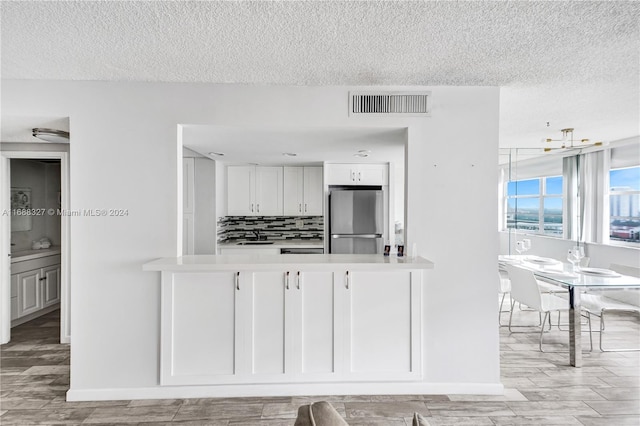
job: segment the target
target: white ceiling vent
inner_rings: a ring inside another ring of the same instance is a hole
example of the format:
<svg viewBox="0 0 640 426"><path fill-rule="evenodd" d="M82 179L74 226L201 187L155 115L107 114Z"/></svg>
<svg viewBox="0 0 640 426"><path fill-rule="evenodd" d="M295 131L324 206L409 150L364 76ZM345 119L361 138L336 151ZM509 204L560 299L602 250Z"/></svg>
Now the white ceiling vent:
<svg viewBox="0 0 640 426"><path fill-rule="evenodd" d="M349 92L349 115L378 115L430 116L430 100L431 92L361 92L357 93Z"/></svg>

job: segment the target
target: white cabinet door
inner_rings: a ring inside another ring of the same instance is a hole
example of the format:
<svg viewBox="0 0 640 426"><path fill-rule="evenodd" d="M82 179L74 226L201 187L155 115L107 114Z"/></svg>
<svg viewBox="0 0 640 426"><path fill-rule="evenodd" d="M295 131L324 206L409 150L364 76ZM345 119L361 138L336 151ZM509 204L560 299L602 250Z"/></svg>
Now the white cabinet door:
<svg viewBox="0 0 640 426"><path fill-rule="evenodd" d="M247 291L250 295L249 300L250 304L245 311L247 315L244 320L246 325L244 345L245 351L246 370L249 374L246 380L252 382L277 382L286 380L291 370L292 346L291 347L293 325L291 320L293 307L291 302L293 279L284 271L266 271L260 272L246 273L246 280L242 280L241 291Z"/></svg>
<svg viewBox="0 0 640 426"><path fill-rule="evenodd" d="M304 167L304 199L303 214L317 216L323 215L323 200L324 196L323 191L323 171L322 167Z"/></svg>
<svg viewBox="0 0 640 426"><path fill-rule="evenodd" d="M255 201L256 168L253 166L229 166L227 169L227 183L228 187L227 196L227 213L231 216L247 216L256 214Z"/></svg>
<svg viewBox="0 0 640 426"><path fill-rule="evenodd" d="M296 272L295 283L292 288L295 299L294 306L295 310L293 322L296 328L294 335L294 367L293 372L298 381L313 381L320 380L324 381L337 380L340 371L342 348L342 313L340 281L337 277L342 277L341 273L337 274L331 271L302 271Z"/></svg>
<svg viewBox="0 0 640 426"><path fill-rule="evenodd" d="M356 182L356 175L352 164L325 164L327 185L354 185Z"/></svg>
<svg viewBox="0 0 640 426"><path fill-rule="evenodd" d="M259 216L283 215L283 167L256 167L255 172L255 198L256 210L255 214Z"/></svg>
<svg viewBox="0 0 640 426"><path fill-rule="evenodd" d="M421 378L422 363L421 344L421 271L378 271L374 272L356 271L348 274L347 281L348 288L345 305L345 370L345 379L362 381L394 379L416 380Z"/></svg>
<svg viewBox="0 0 640 426"><path fill-rule="evenodd" d="M242 299L246 291L242 293L238 274L233 272L175 273L162 272L162 311L161 384L167 385L224 383L237 382L242 370L243 336L244 332L242 320L244 314L242 306L248 302Z"/></svg>
<svg viewBox="0 0 640 426"><path fill-rule="evenodd" d="M359 185L379 185L381 186L388 185L388 166L380 164L358 164L355 169L356 179L356 183Z"/></svg>
<svg viewBox="0 0 640 426"><path fill-rule="evenodd" d="M37 270L21 273L17 275L18 293L17 297L18 307L17 317L21 317L40 310L43 306L42 297L41 270L37 268Z"/></svg>
<svg viewBox="0 0 640 426"><path fill-rule="evenodd" d="M341 338L336 345L336 337L341 335L341 317L342 311L335 295L334 272L288 271L265 271L251 273L251 307L245 311L251 316L246 319L245 344L247 368L251 375L244 380L254 383L303 381L316 380L337 380L341 359L336 348L341 346Z"/></svg>
<svg viewBox="0 0 640 426"><path fill-rule="evenodd" d="M327 170L326 177L328 185L370 185L383 186L388 185L388 165L384 164L326 164L325 167Z"/></svg>
<svg viewBox="0 0 640 426"><path fill-rule="evenodd" d="M194 163L195 165L194 158L183 158L182 164L183 170L183 213L193 213L194 211Z"/></svg>
<svg viewBox="0 0 640 426"><path fill-rule="evenodd" d="M43 303L43 307L47 307L60 302L60 265L54 265L42 269L42 275L44 286Z"/></svg>
<svg viewBox="0 0 640 426"><path fill-rule="evenodd" d="M18 318L18 274L13 274L10 279L11 289L11 320Z"/></svg>
<svg viewBox="0 0 640 426"><path fill-rule="evenodd" d="M303 214L304 200L304 184L305 168L301 167L283 167L283 174L284 183L283 188L283 214L291 216L301 215Z"/></svg>

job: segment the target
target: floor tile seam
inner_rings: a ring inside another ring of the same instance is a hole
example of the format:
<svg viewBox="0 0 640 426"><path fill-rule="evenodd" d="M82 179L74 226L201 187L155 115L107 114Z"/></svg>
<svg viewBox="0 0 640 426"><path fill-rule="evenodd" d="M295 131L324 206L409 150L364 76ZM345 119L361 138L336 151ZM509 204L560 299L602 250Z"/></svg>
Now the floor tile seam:
<svg viewBox="0 0 640 426"><path fill-rule="evenodd" d="M636 416L640 415L640 409L635 412L609 414L603 413L596 408L587 403L590 402L588 401L584 402L593 410L598 413L601 417L612 416ZM607 400L603 401L590 401L591 402L608 402L612 403L619 404L623 402L637 402L638 407L640 407L640 401L636 400L630 400L624 401L618 400L612 401ZM633 410L633 406L631 409Z"/></svg>
<svg viewBox="0 0 640 426"><path fill-rule="evenodd" d="M598 392L598 388L592 388L592 390L601 396L607 401L621 401L618 399L610 399L605 395L600 392ZM604 389L632 389L634 388L616 387L611 387L607 388ZM640 396L639 398L633 398L629 400L640 400ZM637 391L640 392L640 390Z"/></svg>

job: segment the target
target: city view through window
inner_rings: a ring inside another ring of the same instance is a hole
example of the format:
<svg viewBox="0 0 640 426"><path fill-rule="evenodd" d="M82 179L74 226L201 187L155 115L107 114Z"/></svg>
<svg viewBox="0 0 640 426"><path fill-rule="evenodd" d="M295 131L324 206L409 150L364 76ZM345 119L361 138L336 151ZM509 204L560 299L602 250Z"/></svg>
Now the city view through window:
<svg viewBox="0 0 640 426"><path fill-rule="evenodd" d="M624 241L636 243L640 243L640 167L630 167L632 168L615 169L610 171L610 193L609 197L610 209L610 239L616 241Z"/></svg>
<svg viewBox="0 0 640 426"><path fill-rule="evenodd" d="M563 236L563 176L555 176L508 182L507 187L507 207L506 211L507 217L507 228L523 230L557 236Z"/></svg>
<svg viewBox="0 0 640 426"><path fill-rule="evenodd" d="M507 229L514 229L560 237L563 235L563 177L558 175L553 177L544 177L508 182L506 194L506 221ZM609 217L603 219L609 223L609 236L611 241L620 241L640 244L640 166L610 170L609 179Z"/></svg>

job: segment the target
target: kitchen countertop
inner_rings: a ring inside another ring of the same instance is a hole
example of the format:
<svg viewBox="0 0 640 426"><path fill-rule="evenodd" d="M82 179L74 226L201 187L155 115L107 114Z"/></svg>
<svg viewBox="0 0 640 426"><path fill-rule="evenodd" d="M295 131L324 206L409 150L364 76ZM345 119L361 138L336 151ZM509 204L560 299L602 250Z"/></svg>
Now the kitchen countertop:
<svg viewBox="0 0 640 426"><path fill-rule="evenodd" d="M18 251L11 253L11 263L23 261L30 260L38 258L50 256L57 255L61 253L61 246L50 246L49 248L43 249L34 249Z"/></svg>
<svg viewBox="0 0 640 426"><path fill-rule="evenodd" d="M161 271L184 272L241 270L280 270L284 267L328 270L339 268L345 268L351 270L425 269L432 269L434 266L433 262L421 257L416 258L361 254L312 254L292 255L244 254L232 254L230 255L193 255L177 257L162 258L143 264L143 271Z"/></svg>
<svg viewBox="0 0 640 426"><path fill-rule="evenodd" d="M324 240L266 240L269 241L273 241L273 244L238 245L239 242L248 241L252 240L237 240L232 242L218 243L219 248L223 248L227 249L232 248L244 249L245 248L270 248L274 247L279 248L324 248Z"/></svg>

